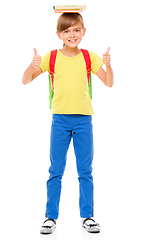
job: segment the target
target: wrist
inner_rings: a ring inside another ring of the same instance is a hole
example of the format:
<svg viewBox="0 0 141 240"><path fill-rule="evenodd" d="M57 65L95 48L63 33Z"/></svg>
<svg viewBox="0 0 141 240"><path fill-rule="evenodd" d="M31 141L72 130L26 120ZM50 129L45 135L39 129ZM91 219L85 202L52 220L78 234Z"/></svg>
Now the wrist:
<svg viewBox="0 0 141 240"><path fill-rule="evenodd" d="M34 70L36 68L32 60L31 65L31 66Z"/></svg>

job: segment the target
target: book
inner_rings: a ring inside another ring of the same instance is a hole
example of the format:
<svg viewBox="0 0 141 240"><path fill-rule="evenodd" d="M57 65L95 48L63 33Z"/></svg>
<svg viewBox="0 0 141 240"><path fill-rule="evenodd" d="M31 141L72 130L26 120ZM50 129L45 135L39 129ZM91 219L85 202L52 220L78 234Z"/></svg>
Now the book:
<svg viewBox="0 0 141 240"><path fill-rule="evenodd" d="M86 5L59 5L57 6L53 6L53 8L56 14L57 13L66 13L64 12L69 13L82 12L86 9Z"/></svg>

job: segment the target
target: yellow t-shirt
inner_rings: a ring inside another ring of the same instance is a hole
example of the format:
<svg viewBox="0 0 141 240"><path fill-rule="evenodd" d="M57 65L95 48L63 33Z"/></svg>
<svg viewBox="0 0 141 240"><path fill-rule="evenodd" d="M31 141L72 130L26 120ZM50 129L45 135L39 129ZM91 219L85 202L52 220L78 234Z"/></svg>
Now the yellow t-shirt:
<svg viewBox="0 0 141 240"><path fill-rule="evenodd" d="M55 65L54 84L54 94L52 104L52 110L51 110L53 114L75 114L92 115L93 113L92 105L89 93L87 76L86 65L82 52L77 55L78 56L72 57L67 57L62 54L60 50L58 50L57 53ZM103 60L99 56L92 52L89 52L91 60L91 65L92 71L95 75L99 69L103 64ZM41 62L40 67L43 72L49 71L49 66L50 52L47 52L42 58Z"/></svg>

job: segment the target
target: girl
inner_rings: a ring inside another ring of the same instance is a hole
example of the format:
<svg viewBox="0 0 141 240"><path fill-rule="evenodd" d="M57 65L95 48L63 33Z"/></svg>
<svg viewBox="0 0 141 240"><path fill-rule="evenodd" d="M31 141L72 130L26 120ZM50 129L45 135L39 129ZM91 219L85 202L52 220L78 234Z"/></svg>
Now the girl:
<svg viewBox="0 0 141 240"><path fill-rule="evenodd" d="M50 175L47 184L47 193L46 218L40 232L43 234L52 233L56 226L56 222L59 212L59 205L61 190L61 181L65 169L67 152L71 140L73 137L73 143L76 159L78 175L79 175L79 196L80 215L82 219L82 225L88 232L100 232L100 225L93 220L94 212L93 187L92 167L93 155L93 135L92 120L93 110L88 88L86 65L81 49L77 48L85 34L86 30L82 16L78 13L63 13L59 18L57 24L57 35L63 42L63 48L57 51L57 55L55 64L54 85L54 94L52 104L52 112L53 116L52 121L50 143L50 160L51 164L49 170ZM113 83L113 74L110 62L109 48L108 48L102 59L93 52L89 52L91 63L91 71L98 76L107 87L112 87ZM34 80L40 74L50 70L49 64L50 52L49 52L42 57L38 55L36 49L34 49L34 54L33 61L23 74L23 84L27 84ZM106 72L102 67L103 63L106 65Z"/></svg>

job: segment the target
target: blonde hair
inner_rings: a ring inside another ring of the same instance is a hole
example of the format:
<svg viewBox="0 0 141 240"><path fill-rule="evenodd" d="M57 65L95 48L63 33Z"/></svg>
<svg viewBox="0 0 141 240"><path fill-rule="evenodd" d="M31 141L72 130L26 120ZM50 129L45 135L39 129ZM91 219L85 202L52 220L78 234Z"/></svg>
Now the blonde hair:
<svg viewBox="0 0 141 240"><path fill-rule="evenodd" d="M79 22L81 22L83 30L84 28L84 22L82 17L81 14L77 13L63 13L59 18L57 22L57 32L60 33L70 27L73 26Z"/></svg>

